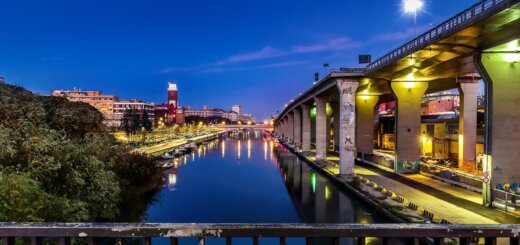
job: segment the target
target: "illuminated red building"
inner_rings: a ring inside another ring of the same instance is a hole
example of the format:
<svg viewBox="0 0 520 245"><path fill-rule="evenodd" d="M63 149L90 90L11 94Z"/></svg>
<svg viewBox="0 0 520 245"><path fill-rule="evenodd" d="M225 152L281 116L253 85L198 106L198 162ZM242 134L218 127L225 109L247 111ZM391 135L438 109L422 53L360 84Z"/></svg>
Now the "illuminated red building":
<svg viewBox="0 0 520 245"><path fill-rule="evenodd" d="M154 109L155 111L155 122L156 126L171 126L177 123L177 119L178 97L178 92L177 87L175 83L168 83L167 98L167 104L156 104Z"/></svg>

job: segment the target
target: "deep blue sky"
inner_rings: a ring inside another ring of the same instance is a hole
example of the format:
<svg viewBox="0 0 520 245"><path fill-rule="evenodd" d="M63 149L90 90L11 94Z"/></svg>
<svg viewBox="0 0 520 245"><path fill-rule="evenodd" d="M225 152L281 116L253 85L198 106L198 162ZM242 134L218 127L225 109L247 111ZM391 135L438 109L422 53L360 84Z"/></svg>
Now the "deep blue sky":
<svg viewBox="0 0 520 245"><path fill-rule="evenodd" d="M102 90L105 94L115 94L123 98L137 98L155 102L164 102L167 81L178 81L180 105L219 107L229 109L234 104L241 104L245 112L253 113L262 121L312 84L314 72L326 73L323 63L329 63L331 68L357 66L357 55L363 53L373 54L376 58L413 37L413 18L402 11L401 0L238 0L133 1L129 0L113 1L80 1L2 0L0 4L0 74L10 83L15 83L36 92L47 93L54 89L71 89L75 86L84 89ZM418 19L418 30L423 31L468 7L477 0L428 0Z"/></svg>

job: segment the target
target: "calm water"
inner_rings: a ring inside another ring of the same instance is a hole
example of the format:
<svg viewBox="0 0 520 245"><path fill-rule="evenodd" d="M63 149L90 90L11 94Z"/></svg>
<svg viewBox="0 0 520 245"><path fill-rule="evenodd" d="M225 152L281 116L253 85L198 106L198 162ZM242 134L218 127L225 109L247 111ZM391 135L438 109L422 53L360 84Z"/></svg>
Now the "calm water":
<svg viewBox="0 0 520 245"><path fill-rule="evenodd" d="M290 152L275 143L261 131L248 131L215 140L179 160L177 167L165 171L165 185L159 195L159 200L148 209L147 222L216 223L238 223L242 222L261 223L336 223L382 223L390 221L376 214L372 209L348 192L344 192ZM287 243L292 243L290 238ZM222 240L217 244L223 244Z"/></svg>

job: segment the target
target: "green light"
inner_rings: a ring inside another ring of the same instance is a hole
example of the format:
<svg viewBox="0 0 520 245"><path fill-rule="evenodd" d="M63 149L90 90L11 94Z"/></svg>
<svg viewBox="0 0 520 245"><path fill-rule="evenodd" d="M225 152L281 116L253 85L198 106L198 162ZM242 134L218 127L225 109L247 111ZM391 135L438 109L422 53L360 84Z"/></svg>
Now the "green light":
<svg viewBox="0 0 520 245"><path fill-rule="evenodd" d="M311 185L313 193L316 193L316 173L314 172L312 172L310 177L311 181Z"/></svg>
<svg viewBox="0 0 520 245"><path fill-rule="evenodd" d="M313 106L310 111L310 116L313 118L317 117L316 116L317 111L316 106Z"/></svg>

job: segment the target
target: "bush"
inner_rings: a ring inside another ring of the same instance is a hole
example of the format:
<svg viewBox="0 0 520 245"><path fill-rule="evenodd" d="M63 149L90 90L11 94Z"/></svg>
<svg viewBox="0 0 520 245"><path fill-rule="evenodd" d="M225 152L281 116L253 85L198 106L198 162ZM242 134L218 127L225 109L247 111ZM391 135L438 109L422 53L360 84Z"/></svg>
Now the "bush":
<svg viewBox="0 0 520 245"><path fill-rule="evenodd" d="M0 149L0 221L138 221L142 219L148 205L162 185L162 172L150 157L131 153L127 147L118 144L102 123L102 116L96 109L85 103L73 103L62 98L37 96L21 88L8 85L0 84Z"/></svg>

